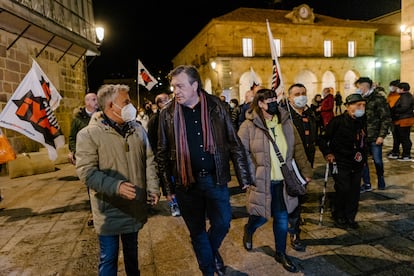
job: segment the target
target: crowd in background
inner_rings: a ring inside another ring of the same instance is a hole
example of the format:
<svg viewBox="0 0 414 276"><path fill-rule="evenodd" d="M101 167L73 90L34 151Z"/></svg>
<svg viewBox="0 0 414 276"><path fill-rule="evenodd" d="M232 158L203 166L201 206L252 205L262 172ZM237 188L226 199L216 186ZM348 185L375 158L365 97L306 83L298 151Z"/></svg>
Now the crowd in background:
<svg viewBox="0 0 414 276"><path fill-rule="evenodd" d="M394 147L386 155L390 160L411 161L411 147L410 133L414 120L414 99L408 83L397 80L390 82L388 94L368 77L361 77L355 83L357 90L345 98L331 87L325 87L310 100L307 89L302 83L295 83L288 88L282 99L278 99L275 92L255 83L246 93L242 103L237 99L228 99L223 95L217 97L204 91L198 70L191 66L178 66L168 75L175 93L161 93L155 97L154 103L146 99L143 105L135 108L129 99L127 86L102 86L96 98L100 106L85 118L86 125L78 128L72 138L80 138L82 142L72 143L71 156L81 179L91 190L91 207L101 246L99 270L102 275L117 268L113 262L118 256L118 235L123 242L126 271L140 275L136 258L138 230L145 224L147 214L143 207L148 202L156 204L161 193L168 200L172 216L182 216L188 228L194 252L203 275L225 275L225 265L219 251L222 242L229 230L231 219L231 209L227 184L230 180L231 162L241 189L246 193L246 209L249 215L243 234L243 247L249 251L253 248L255 230L272 218L276 253L275 258L288 272L298 272L298 267L286 253L286 238L295 251L306 252L306 244L300 239L301 207L307 195L291 197L286 194L284 176L280 168L280 157L296 161L307 182L311 181L316 150L320 150L328 165L335 181L332 214L336 227L358 229L356 218L360 193L373 190L369 167L372 158L376 173L377 189L386 189L382 151L384 138L391 133ZM122 223L118 228L108 224L101 217L110 215L110 208L114 208L114 223ZM100 160L113 155L113 147L124 152L117 161ZM147 157L131 164L131 153L138 155L145 153ZM119 217L119 208L132 211ZM105 209L101 208L106 198L111 199ZM111 143L109 147L104 146L106 134ZM139 209L141 213L133 213L131 207ZM131 179L140 179L140 185L135 184ZM132 172L123 170L130 165ZM140 201L131 205L131 200Z"/></svg>

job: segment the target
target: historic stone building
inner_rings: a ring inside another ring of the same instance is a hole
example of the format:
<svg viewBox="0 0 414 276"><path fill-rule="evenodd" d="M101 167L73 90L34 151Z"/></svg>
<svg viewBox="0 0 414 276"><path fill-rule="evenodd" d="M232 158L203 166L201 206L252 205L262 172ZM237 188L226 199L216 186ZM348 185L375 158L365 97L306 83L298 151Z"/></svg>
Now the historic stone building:
<svg viewBox="0 0 414 276"><path fill-rule="evenodd" d="M414 0L402 0L401 5L401 11L402 9L401 18L401 25L404 26L401 30L401 80L404 81L409 82L412 88L414 85L414 15ZM410 91L414 91L414 87L413 89Z"/></svg>
<svg viewBox="0 0 414 276"><path fill-rule="evenodd" d="M63 98L55 112L59 124L67 140L69 133L73 109L83 104L84 95L87 89L85 57L99 55L97 36L96 37L92 0L1 0L0 15L0 113L24 77L31 67L33 59L37 62ZM12 130L2 128L17 153L37 151L41 145Z"/></svg>
<svg viewBox="0 0 414 276"><path fill-rule="evenodd" d="M251 82L250 71L253 70L262 85L270 88L272 69L272 60L266 22L268 19L279 57L279 61L285 90L293 83L302 82L308 89L310 102L314 94L320 93L324 87L332 87L346 96L355 90L353 83L360 76L369 76L380 85L388 87L389 81L400 78L400 11L372 21L343 20L313 13L313 9L304 4L297 7L291 11L267 9L239 8L229 13L211 20L173 59L174 66L181 64L194 64L202 75L205 88L210 93L226 95L227 99L236 98L243 102L245 92L249 89Z"/></svg>

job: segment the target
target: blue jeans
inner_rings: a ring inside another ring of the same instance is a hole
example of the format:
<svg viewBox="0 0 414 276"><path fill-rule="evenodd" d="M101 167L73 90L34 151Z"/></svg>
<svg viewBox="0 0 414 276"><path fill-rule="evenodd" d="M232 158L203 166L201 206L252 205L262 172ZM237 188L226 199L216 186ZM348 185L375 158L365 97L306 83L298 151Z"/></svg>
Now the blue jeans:
<svg viewBox="0 0 414 276"><path fill-rule="evenodd" d="M180 208L181 214L186 224L189 231L193 247L200 269L204 275L213 275L215 271L215 265L214 256L217 252L229 230L232 216L228 187L224 185L216 185L213 175L209 175L201 177L196 177L196 182L188 190L182 187L177 187L176 192L176 198ZM206 215L209 220L210 228L206 231Z"/></svg>
<svg viewBox="0 0 414 276"><path fill-rule="evenodd" d="M135 276L140 275L138 263L138 232L128 233L129 234L113 235L107 236L99 235L100 252L99 273L100 276L117 276L118 264L119 238L121 238L123 248L124 262L125 270L127 275Z"/></svg>
<svg viewBox="0 0 414 276"><path fill-rule="evenodd" d="M382 145L378 145L374 142L370 142L369 145L370 152L374 161L374 164L376 169L376 173L378 180L378 188L385 188L384 173L384 167L382 157ZM370 183L371 185L370 177L369 168L368 164L365 164L363 168L362 174L363 182L366 183Z"/></svg>
<svg viewBox="0 0 414 276"><path fill-rule="evenodd" d="M271 212L273 217L273 229L275 245L276 253L281 253L286 254L286 241L288 229L288 213L285 206L283 199L283 181L272 181L271 184L272 208ZM263 217L254 215L250 215L246 228L247 233L252 234L262 225L267 222L267 219Z"/></svg>

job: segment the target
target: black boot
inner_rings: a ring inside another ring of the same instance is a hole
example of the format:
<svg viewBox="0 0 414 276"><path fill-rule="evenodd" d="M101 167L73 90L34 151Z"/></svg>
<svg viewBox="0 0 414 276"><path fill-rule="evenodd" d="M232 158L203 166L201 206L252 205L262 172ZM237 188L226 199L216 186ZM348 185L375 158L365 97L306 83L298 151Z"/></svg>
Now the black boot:
<svg viewBox="0 0 414 276"><path fill-rule="evenodd" d="M252 240L253 235L252 234L248 234L247 229L247 223L244 227L243 244L244 247L247 251L251 251L253 247Z"/></svg>
<svg viewBox="0 0 414 276"><path fill-rule="evenodd" d="M300 239L298 234L291 234L290 236L290 240L292 248L297 251L301 252L305 252L306 250L306 246Z"/></svg>
<svg viewBox="0 0 414 276"><path fill-rule="evenodd" d="M276 252L275 259L277 262L281 263L286 270L293 273L299 272L297 268L286 254L282 253L280 253Z"/></svg>

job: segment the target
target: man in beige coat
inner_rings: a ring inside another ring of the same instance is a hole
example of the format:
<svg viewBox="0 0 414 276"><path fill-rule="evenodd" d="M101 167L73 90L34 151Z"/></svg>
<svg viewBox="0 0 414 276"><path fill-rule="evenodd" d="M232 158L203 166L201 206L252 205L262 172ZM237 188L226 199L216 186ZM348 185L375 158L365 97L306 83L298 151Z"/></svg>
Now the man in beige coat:
<svg viewBox="0 0 414 276"><path fill-rule="evenodd" d="M160 193L155 160L146 132L140 124L135 121L136 111L129 98L129 87L124 85L103 85L98 92L98 103L101 111L94 114L88 126L82 129L77 135L76 152L76 161L77 174L90 190L90 198L95 228L99 238L100 252L99 275L117 275L117 269L119 245L119 238L121 238L124 258L126 275L139 275L138 256L138 232L143 226L147 220L147 198L150 198L151 204L157 204Z"/></svg>

